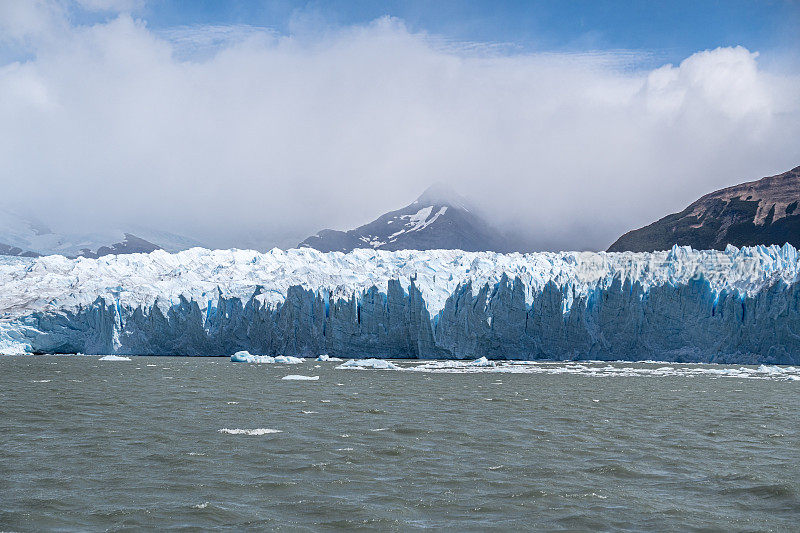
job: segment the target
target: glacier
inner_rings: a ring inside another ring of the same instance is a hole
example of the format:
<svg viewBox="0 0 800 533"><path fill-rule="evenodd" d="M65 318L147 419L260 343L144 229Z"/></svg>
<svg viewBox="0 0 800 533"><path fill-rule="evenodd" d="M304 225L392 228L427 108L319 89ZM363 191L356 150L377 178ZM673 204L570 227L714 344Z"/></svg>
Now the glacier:
<svg viewBox="0 0 800 533"><path fill-rule="evenodd" d="M788 245L700 250L676 246L668 251L648 253L545 252L528 254L441 250L392 252L367 249L325 253L308 248L270 251L192 249L174 253L158 250L151 253L70 259L60 256L0 258L0 354L71 353L126 355L231 355L244 351L262 356L372 358L472 359L647 360L757 364L800 364L800 286L798 282L798 250Z"/></svg>

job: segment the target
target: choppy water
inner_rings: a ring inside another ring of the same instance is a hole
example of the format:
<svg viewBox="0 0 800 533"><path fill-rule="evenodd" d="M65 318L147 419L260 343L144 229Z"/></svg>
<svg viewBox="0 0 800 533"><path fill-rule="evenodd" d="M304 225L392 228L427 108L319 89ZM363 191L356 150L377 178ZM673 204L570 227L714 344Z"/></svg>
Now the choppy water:
<svg viewBox="0 0 800 533"><path fill-rule="evenodd" d="M322 529L425 529L477 530L518 528L634 530L797 530L800 519L800 381L792 380L793 370L662 364L571 364L514 365L511 370L449 369L439 363L421 371L336 369L337 363L311 361L296 365L232 363L224 359L140 357L129 361L100 361L95 357L0 357L0 530L194 529L201 528L313 530ZM283 379L286 375L319 376L317 381Z"/></svg>

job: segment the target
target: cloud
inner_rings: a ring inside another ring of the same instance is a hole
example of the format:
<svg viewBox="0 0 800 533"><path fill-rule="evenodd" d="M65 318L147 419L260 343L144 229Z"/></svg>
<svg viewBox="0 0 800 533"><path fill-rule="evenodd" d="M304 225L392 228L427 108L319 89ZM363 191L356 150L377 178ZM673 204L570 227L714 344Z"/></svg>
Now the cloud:
<svg viewBox="0 0 800 533"><path fill-rule="evenodd" d="M604 248L625 231L682 208L698 196L717 188L800 165L800 105L796 93L798 74L761 70L758 54L738 46L698 52L679 64L640 70L630 52L520 54L506 48L447 42L438 37L409 31L399 19L383 18L364 26L311 30L307 21L291 35L245 26L188 27L154 31L143 21L124 13L92 26L69 24L61 4L38 4L40 12L10 9L1 2L0 29L23 21L32 57L0 66L0 183L9 200L37 209L50 223L95 226L111 220L133 220L190 235L218 246L288 246L324 227L346 228L363 223L383 212L407 204L433 181L449 182L480 205L490 218L540 248Z"/></svg>
<svg viewBox="0 0 800 533"><path fill-rule="evenodd" d="M23 41L30 38L43 38L49 33L61 30L66 24L64 5L58 3L41 0L32 0L25 2L16 2L10 1L0 2L0 43L6 44L10 41Z"/></svg>
<svg viewBox="0 0 800 533"><path fill-rule="evenodd" d="M131 12L140 9L144 6L144 0L75 0L79 7L91 11Z"/></svg>

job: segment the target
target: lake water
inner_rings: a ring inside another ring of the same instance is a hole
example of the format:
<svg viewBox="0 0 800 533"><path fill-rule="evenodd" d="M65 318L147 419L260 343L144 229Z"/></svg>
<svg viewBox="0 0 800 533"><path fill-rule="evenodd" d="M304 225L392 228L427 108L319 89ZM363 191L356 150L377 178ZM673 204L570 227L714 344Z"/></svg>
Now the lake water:
<svg viewBox="0 0 800 533"><path fill-rule="evenodd" d="M614 363L551 363L469 367L441 363L395 362L401 367L417 370L336 369L340 363L307 361L297 365L232 363L228 359L135 357L130 361L104 361L88 356L0 357L0 530L275 529L507 530L520 528L589 530L797 530L800 525L800 371L792 368ZM318 376L318 380L282 379L288 375Z"/></svg>

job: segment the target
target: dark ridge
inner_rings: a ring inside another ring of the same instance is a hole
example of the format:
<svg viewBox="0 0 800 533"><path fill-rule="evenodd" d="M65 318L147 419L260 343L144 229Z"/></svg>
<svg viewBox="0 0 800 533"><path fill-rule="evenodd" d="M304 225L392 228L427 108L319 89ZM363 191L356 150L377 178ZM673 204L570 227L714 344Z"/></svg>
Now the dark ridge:
<svg viewBox="0 0 800 533"><path fill-rule="evenodd" d="M697 249L723 249L729 244L739 247L789 243L800 248L800 214L796 211L800 198L800 166L787 172L716 191L704 196L680 212L668 215L651 224L624 234L608 248L609 252L633 251L644 252L669 249L674 245L687 245Z"/></svg>

